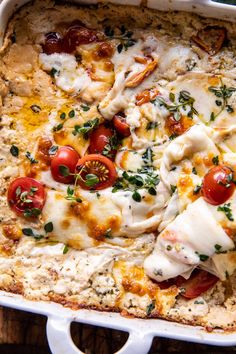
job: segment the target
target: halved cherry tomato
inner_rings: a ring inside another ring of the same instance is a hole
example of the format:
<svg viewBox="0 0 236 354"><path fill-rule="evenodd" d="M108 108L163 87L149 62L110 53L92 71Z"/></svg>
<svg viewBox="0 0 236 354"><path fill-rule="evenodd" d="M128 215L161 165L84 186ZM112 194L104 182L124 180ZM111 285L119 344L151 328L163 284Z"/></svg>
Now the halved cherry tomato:
<svg viewBox="0 0 236 354"><path fill-rule="evenodd" d="M151 90L145 90L141 92L136 95L136 104L137 106L141 106L141 105L149 102L155 99L159 92L157 89L158 88L155 88Z"/></svg>
<svg viewBox="0 0 236 354"><path fill-rule="evenodd" d="M227 37L227 32L226 28L218 26L208 26L204 28L203 28L198 31L196 35L192 36L192 40L194 40L198 45L201 48L211 55L214 55L219 52L223 45Z"/></svg>
<svg viewBox="0 0 236 354"><path fill-rule="evenodd" d="M60 148L59 148L56 154L53 158L51 162L51 172L54 179L55 180L59 182L67 184L72 183L73 183L74 179L74 176L68 174L74 174L75 172L76 165L79 159L79 155L76 150L69 146L64 146Z"/></svg>
<svg viewBox="0 0 236 354"><path fill-rule="evenodd" d="M184 298L192 299L197 297L211 288L216 284L219 279L214 275L206 271L197 269L192 273L190 278L180 285L182 290L183 288L183 292L181 294Z"/></svg>
<svg viewBox="0 0 236 354"><path fill-rule="evenodd" d="M77 178L77 182L82 188L87 189L92 189L99 190L107 188L111 186L115 183L117 177L117 173L114 165L111 160L102 155L96 154L91 154L83 157L78 161L76 168L76 173L80 175L80 178Z"/></svg>
<svg viewBox="0 0 236 354"><path fill-rule="evenodd" d="M102 154L112 159L114 159L115 155L116 155L117 149L115 149L112 140L116 140L115 133L112 129L105 126L105 125L101 124L100 126L91 133L90 138L89 153L92 154Z"/></svg>
<svg viewBox="0 0 236 354"><path fill-rule="evenodd" d="M8 192L8 202L10 206L17 214L21 215L27 210L37 209L42 210L45 203L46 197L46 193L44 187L41 183L34 179L29 177L19 177L12 182L9 187Z"/></svg>
<svg viewBox="0 0 236 354"><path fill-rule="evenodd" d="M42 44L43 52L47 54L60 53L62 52L62 39L60 35L56 32L50 32L46 34L45 35L45 41L43 45Z"/></svg>
<svg viewBox="0 0 236 354"><path fill-rule="evenodd" d="M185 115L181 115L180 119L177 122L175 119L172 115L170 115L166 118L165 123L165 127L169 135L174 135L178 136L182 134L186 131L194 124L193 120L189 117Z"/></svg>
<svg viewBox="0 0 236 354"><path fill-rule="evenodd" d="M63 51L69 53L73 52L76 48L76 46L78 46L82 44L87 44L98 41L97 32L91 29L86 28L80 21L76 21L70 26L64 36L63 41Z"/></svg>
<svg viewBox="0 0 236 354"><path fill-rule="evenodd" d="M126 119L123 113L117 113L113 118L113 123L114 127L119 134L123 137L127 137L130 136L131 132L130 131L130 127L126 121Z"/></svg>
<svg viewBox="0 0 236 354"><path fill-rule="evenodd" d="M191 299L199 296L203 293L209 289L214 286L219 279L215 276L214 275L203 270L195 269L188 280L185 280L182 276L178 276L174 278L158 283L158 286L162 289L166 289L174 285L175 285L179 288L183 289L184 290L180 293L183 297Z"/></svg>
<svg viewBox="0 0 236 354"><path fill-rule="evenodd" d="M230 167L224 166L216 166L209 170L209 171L205 176L203 180L202 194L205 200L209 203L213 205L219 205L227 201L231 197L234 192L235 188L234 179L234 174Z"/></svg>

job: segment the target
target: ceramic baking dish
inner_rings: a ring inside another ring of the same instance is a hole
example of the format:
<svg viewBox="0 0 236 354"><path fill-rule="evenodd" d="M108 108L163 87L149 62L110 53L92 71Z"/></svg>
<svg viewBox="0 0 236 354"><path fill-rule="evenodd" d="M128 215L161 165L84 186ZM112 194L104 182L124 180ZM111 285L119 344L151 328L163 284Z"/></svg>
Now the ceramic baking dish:
<svg viewBox="0 0 236 354"><path fill-rule="evenodd" d="M0 305L43 315L48 316L47 327L47 336L50 348L53 354L75 354L82 353L74 344L71 338L70 331L70 326L73 321L98 326L121 330L129 333L129 337L125 345L119 350L118 354L144 354L148 352L152 343L153 337L157 336L221 346L227 346L236 345L236 333L226 333L220 330L207 333L203 328L180 324L159 319L130 319L122 317L118 314L114 313L101 312L90 310L82 310L74 311L65 308L60 305L53 303L27 301L20 296L0 291ZM210 0L147 0L147 6L161 10L181 10L195 12L206 17L213 17L236 21L236 6L221 4L223 3L216 3ZM30 0L0 0L0 45L1 45L8 20L15 10ZM142 0L110 0L110 2L128 5L129 4L139 6ZM99 1L96 0L78 0L73 2L92 4Z"/></svg>

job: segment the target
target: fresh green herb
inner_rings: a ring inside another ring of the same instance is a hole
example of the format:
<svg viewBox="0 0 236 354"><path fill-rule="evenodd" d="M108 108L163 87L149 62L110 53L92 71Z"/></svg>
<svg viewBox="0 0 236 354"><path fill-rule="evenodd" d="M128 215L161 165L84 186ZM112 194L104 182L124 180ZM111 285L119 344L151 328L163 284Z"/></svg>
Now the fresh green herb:
<svg viewBox="0 0 236 354"><path fill-rule="evenodd" d="M141 202L141 196L137 190L135 190L132 195L133 200L137 202Z"/></svg>
<svg viewBox="0 0 236 354"><path fill-rule="evenodd" d="M226 269L225 274L226 279L229 279L229 274L227 270Z"/></svg>
<svg viewBox="0 0 236 354"><path fill-rule="evenodd" d="M236 88L232 87L228 87L224 84L223 83L222 79L220 77L220 81L221 85L219 86L211 86L207 89L211 92L217 97L217 100L215 102L218 107L221 107L219 111L217 113L211 112L210 119L210 121L215 121L216 118L226 109L228 113L233 113L234 111L232 106L228 104L228 100L236 90Z"/></svg>
<svg viewBox="0 0 236 354"><path fill-rule="evenodd" d="M73 135L82 134L83 138L87 140L89 136L90 133L98 126L99 122L99 118L94 118L96 119L90 120L88 121L81 126L80 125L76 125L74 126Z"/></svg>
<svg viewBox="0 0 236 354"><path fill-rule="evenodd" d="M90 107L88 105L82 104L81 103L81 107L84 112L86 112L90 110Z"/></svg>
<svg viewBox="0 0 236 354"><path fill-rule="evenodd" d="M35 113L39 113L41 111L41 107L35 104L30 106L31 110Z"/></svg>
<svg viewBox="0 0 236 354"><path fill-rule="evenodd" d="M75 116L75 110L71 110L68 114L69 118L74 118Z"/></svg>
<svg viewBox="0 0 236 354"><path fill-rule="evenodd" d="M199 193L202 187L201 185L196 185L193 190L193 194L195 195Z"/></svg>
<svg viewBox="0 0 236 354"><path fill-rule="evenodd" d="M217 208L217 212L218 211L224 212L226 216L229 219L227 220L233 221L234 221L234 220L231 207L231 203L227 203L222 206L220 206Z"/></svg>
<svg viewBox="0 0 236 354"><path fill-rule="evenodd" d="M149 146L143 154L142 157L143 161L146 166L152 166L153 160L153 155L154 155L152 150Z"/></svg>
<svg viewBox="0 0 236 354"><path fill-rule="evenodd" d="M33 186L31 187L30 188L29 195L32 196L38 191L38 188Z"/></svg>
<svg viewBox="0 0 236 354"><path fill-rule="evenodd" d="M70 175L70 171L68 167L64 165L59 165L59 171L62 176L66 177Z"/></svg>
<svg viewBox="0 0 236 354"><path fill-rule="evenodd" d="M155 308L155 300L153 300L146 308L146 312L147 316L150 316L152 312Z"/></svg>
<svg viewBox="0 0 236 354"><path fill-rule="evenodd" d="M49 222L44 225L44 229L46 233L49 233L53 231L53 223L51 222Z"/></svg>
<svg viewBox="0 0 236 354"><path fill-rule="evenodd" d="M58 146L54 145L53 145L49 148L48 153L49 151L49 155L55 155L58 149Z"/></svg>
<svg viewBox="0 0 236 354"><path fill-rule="evenodd" d="M197 175L197 171L195 167L192 168L192 173L196 175Z"/></svg>
<svg viewBox="0 0 236 354"><path fill-rule="evenodd" d="M111 233L112 231L110 227L109 229L107 229L104 235L104 237L109 239L113 238Z"/></svg>
<svg viewBox="0 0 236 354"><path fill-rule="evenodd" d="M99 183L99 178L94 174L87 174L85 177L85 182L86 186L91 187L93 187Z"/></svg>
<svg viewBox="0 0 236 354"><path fill-rule="evenodd" d="M28 158L31 164L38 163L38 160L37 160L33 157L29 151L27 151L25 155L26 157L27 158Z"/></svg>
<svg viewBox="0 0 236 354"><path fill-rule="evenodd" d="M200 300L196 300L195 299L194 304L204 304L204 301Z"/></svg>
<svg viewBox="0 0 236 354"><path fill-rule="evenodd" d="M167 103L164 99L163 97L157 96L155 100L151 102L155 104L159 103L160 106L164 106L170 113L172 113L175 120L178 121L181 119L181 107L184 111L188 110L187 115L188 117L193 118L193 114L198 115L198 113L194 107L195 98L191 97L189 92L183 90L179 92L178 97L178 98L172 93L170 93L169 98L171 102L171 104Z"/></svg>
<svg viewBox="0 0 236 354"><path fill-rule="evenodd" d="M35 238L37 240L39 240L43 238L44 236L39 234L35 234L33 230L30 228L24 228L23 227L22 232L25 236L31 236Z"/></svg>
<svg viewBox="0 0 236 354"><path fill-rule="evenodd" d="M104 32L107 37L113 37L114 35L114 29L113 29L109 26L105 27L105 28Z"/></svg>
<svg viewBox="0 0 236 354"><path fill-rule="evenodd" d="M64 112L63 111L60 115L60 119L64 120L66 117L66 113Z"/></svg>
<svg viewBox="0 0 236 354"><path fill-rule="evenodd" d="M219 166L219 156L214 156L212 159L212 163L217 166L218 164Z"/></svg>
<svg viewBox="0 0 236 354"><path fill-rule="evenodd" d="M66 244L63 249L63 254L66 254L69 250L69 248Z"/></svg>
<svg viewBox="0 0 236 354"><path fill-rule="evenodd" d="M171 141L178 137L178 135L177 134L173 134L169 136L169 140Z"/></svg>
<svg viewBox="0 0 236 354"><path fill-rule="evenodd" d="M108 142L104 147L102 154L107 157L112 158L114 157L114 153L118 148L120 144L120 140L118 138L117 134L115 133L110 137L108 138Z"/></svg>
<svg viewBox="0 0 236 354"><path fill-rule="evenodd" d="M166 249L168 250L166 251L171 251L172 250L172 246L171 245L167 245Z"/></svg>
<svg viewBox="0 0 236 354"><path fill-rule="evenodd" d="M178 187L174 185L170 185L172 196L174 194L177 188Z"/></svg>
<svg viewBox="0 0 236 354"><path fill-rule="evenodd" d="M55 132L61 130L63 127L63 123L59 123L59 124L53 127L53 131Z"/></svg>
<svg viewBox="0 0 236 354"><path fill-rule="evenodd" d="M74 193L75 191L74 189L69 186L68 186L67 190L67 194L65 198L66 199L71 201L75 201L79 203L83 202L82 201L82 199L78 197L76 197Z"/></svg>
<svg viewBox="0 0 236 354"><path fill-rule="evenodd" d="M133 46L136 42L136 40L132 38L133 34L133 32L128 30L123 26L120 27L120 33L119 35L115 35L115 31L109 26L107 27L106 27L104 32L108 39L119 39L120 41L120 42L117 47L118 54L119 53L121 53L124 48L126 51L129 47Z"/></svg>
<svg viewBox="0 0 236 354"><path fill-rule="evenodd" d="M38 217L41 213L41 209L35 208L31 208L33 209L27 209L25 210L23 215L26 217Z"/></svg>
<svg viewBox="0 0 236 354"><path fill-rule="evenodd" d="M186 63L187 71L192 71L196 65L197 64L195 60L193 59L188 59L184 62Z"/></svg>
<svg viewBox="0 0 236 354"><path fill-rule="evenodd" d="M215 252L217 253L221 253L222 246L218 244L215 244Z"/></svg>
<svg viewBox="0 0 236 354"><path fill-rule="evenodd" d="M34 233L32 229L30 228L23 228L22 231L25 236L34 236Z"/></svg>
<svg viewBox="0 0 236 354"><path fill-rule="evenodd" d="M156 122L148 122L146 126L146 130L148 131L154 129L158 127L160 123Z"/></svg>
<svg viewBox="0 0 236 354"><path fill-rule="evenodd" d="M58 69L52 68L50 72L50 76L54 78L55 78L56 75L59 75L60 71L56 70Z"/></svg>
<svg viewBox="0 0 236 354"><path fill-rule="evenodd" d="M18 157L19 153L19 148L15 145L13 144L10 149L10 152L14 157Z"/></svg>
<svg viewBox="0 0 236 354"><path fill-rule="evenodd" d="M204 262L208 260L209 258L209 256L204 254L199 254L198 252L194 252L199 256L200 261Z"/></svg>

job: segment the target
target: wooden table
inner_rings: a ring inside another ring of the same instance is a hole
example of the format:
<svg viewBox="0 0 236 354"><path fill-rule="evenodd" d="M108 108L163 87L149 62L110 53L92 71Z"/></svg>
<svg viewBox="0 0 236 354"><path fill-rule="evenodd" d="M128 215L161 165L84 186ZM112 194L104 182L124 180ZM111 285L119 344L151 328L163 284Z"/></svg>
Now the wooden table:
<svg viewBox="0 0 236 354"><path fill-rule="evenodd" d="M47 343L46 334L46 317L0 307L0 354L51 354ZM125 332L84 325L76 323L72 325L72 337L76 345L88 354L111 354L118 350L125 342L128 336ZM172 340L155 338L151 349L149 353L164 354L164 353L199 354L215 354L236 353L236 347L221 348Z"/></svg>

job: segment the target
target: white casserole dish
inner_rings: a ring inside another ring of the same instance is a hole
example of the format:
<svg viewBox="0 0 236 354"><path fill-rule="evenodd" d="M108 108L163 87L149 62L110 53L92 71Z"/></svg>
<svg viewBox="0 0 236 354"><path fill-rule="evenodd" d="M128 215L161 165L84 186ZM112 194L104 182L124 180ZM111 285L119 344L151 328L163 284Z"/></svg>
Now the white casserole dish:
<svg viewBox="0 0 236 354"><path fill-rule="evenodd" d="M0 305L40 314L44 315L48 317L47 328L47 335L50 348L53 354L77 354L82 352L73 344L70 334L70 325L73 321L111 328L129 332L129 337L127 342L124 346L118 353L123 354L143 354L147 353L151 345L154 336L158 336L222 346L230 346L236 344L236 333L226 333L222 331L215 331L209 334L201 328L174 323L158 319L150 319L146 320L138 319L128 319L120 316L120 314L100 312L89 310L72 311L54 303L50 303L27 301L20 296L4 292L0 292ZM226 5L215 3L210 0L147 0L147 6L161 10L181 10L195 12L204 16L221 18L233 21L236 21L236 6ZM28 2L28 0L2 0L0 7L0 45L1 45L7 23L10 17L16 9ZM110 2L128 5L140 5L141 0L110 0ZM74 2L93 3L99 2L96 0L74 0Z"/></svg>

